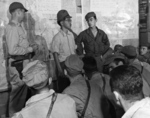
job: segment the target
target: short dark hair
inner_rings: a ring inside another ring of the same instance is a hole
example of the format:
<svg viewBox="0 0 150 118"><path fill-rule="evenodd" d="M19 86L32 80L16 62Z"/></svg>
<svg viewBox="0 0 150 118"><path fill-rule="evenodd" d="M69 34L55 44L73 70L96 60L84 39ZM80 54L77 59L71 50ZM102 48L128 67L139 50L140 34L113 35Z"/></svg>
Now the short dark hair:
<svg viewBox="0 0 150 118"><path fill-rule="evenodd" d="M91 73L95 71L98 71L97 66L97 64L95 58L91 56L86 56L82 58L82 60L84 64L83 68L85 71L86 72Z"/></svg>
<svg viewBox="0 0 150 118"><path fill-rule="evenodd" d="M135 67L130 65L123 65L118 67L117 67L111 71L110 76L111 77L110 82L111 87L113 91L117 91L118 92L122 95L124 99L129 100L134 100L134 101L142 97L140 96L143 95L142 91L143 83L140 71Z"/></svg>
<svg viewBox="0 0 150 118"><path fill-rule="evenodd" d="M114 52L119 51L120 53L123 47L122 45L118 44L116 44L114 48Z"/></svg>

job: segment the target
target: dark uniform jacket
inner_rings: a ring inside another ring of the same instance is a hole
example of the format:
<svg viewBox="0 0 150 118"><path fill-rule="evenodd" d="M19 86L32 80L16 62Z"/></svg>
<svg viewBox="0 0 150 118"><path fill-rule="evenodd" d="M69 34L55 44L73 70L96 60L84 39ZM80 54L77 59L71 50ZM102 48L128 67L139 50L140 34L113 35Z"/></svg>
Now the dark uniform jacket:
<svg viewBox="0 0 150 118"><path fill-rule="evenodd" d="M77 53L78 55L82 55L84 50L86 54L90 56L97 56L104 55L106 53L110 46L110 43L107 36L105 32L97 28L98 31L96 37L94 37L94 36L89 28L80 33L78 37L76 39L77 49ZM82 44L82 43L84 44L84 49Z"/></svg>

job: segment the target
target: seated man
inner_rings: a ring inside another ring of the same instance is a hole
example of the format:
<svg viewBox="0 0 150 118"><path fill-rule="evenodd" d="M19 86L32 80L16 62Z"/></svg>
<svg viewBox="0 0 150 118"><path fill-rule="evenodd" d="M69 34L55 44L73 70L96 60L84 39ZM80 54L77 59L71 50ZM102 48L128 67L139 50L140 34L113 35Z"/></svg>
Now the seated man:
<svg viewBox="0 0 150 118"><path fill-rule="evenodd" d="M130 45L126 46L124 46L122 50L122 52L126 57L128 61L128 64L131 65L132 65L138 69L140 70L138 71L140 71L143 78L143 92L145 97L150 96L150 78L149 80L150 74L150 65L148 63L139 61L137 57L137 51L135 47Z"/></svg>
<svg viewBox="0 0 150 118"><path fill-rule="evenodd" d="M51 84L52 79L50 78L48 78L48 70L46 64L43 62L37 60L32 62L31 62L24 68L23 73L24 77L23 80L27 85L28 86L36 91L36 95L32 96L26 103L26 107L19 112L14 115L13 118L46 118L46 116L47 116L50 118L50 116L53 118L53 117L58 118L77 118L76 109L75 103L74 100L69 97L70 96L59 94L57 95L54 91L54 90L49 89L49 85ZM52 102L54 103L54 104L51 110L50 109ZM51 112L51 114L49 116L48 115L49 109Z"/></svg>
<svg viewBox="0 0 150 118"><path fill-rule="evenodd" d="M83 66L85 73L85 75L89 78L91 83L95 83L96 84L102 89L104 93L111 102L111 109L110 109L112 114L111 115L116 118L120 118L123 114L124 112L122 108L117 105L115 101L116 101L116 100L112 92L111 93L110 83L110 79L109 75L104 74L99 72L96 65L96 60L92 57L86 56L88 57L83 57L84 67ZM105 60L109 63L111 62L106 58L108 60Z"/></svg>
<svg viewBox="0 0 150 118"><path fill-rule="evenodd" d="M145 99L142 91L143 83L140 71L136 68L133 66L129 65L124 65L120 66L111 71L111 87L115 96L117 100L117 103L122 106L126 113L124 114L122 118L150 118L150 111L149 113L150 105L150 98L148 97L146 98Z"/></svg>
<svg viewBox="0 0 150 118"><path fill-rule="evenodd" d="M111 117L109 111L109 105L107 100L104 96L102 90L99 86L93 83L89 83L90 88L89 90L88 84L85 83L87 82L85 78L82 74L83 67L83 63L81 59L76 55L71 55L66 59L65 63L66 67L67 75L71 83L69 87L68 87L62 92L69 95L75 100L76 104L76 110L78 114L78 117L80 117L84 110L84 108L86 104L88 96L88 93L90 93L89 102L88 100L87 107L85 113L85 118L92 118L90 117L99 118L105 118L103 117L109 118Z"/></svg>
<svg viewBox="0 0 150 118"><path fill-rule="evenodd" d="M143 43L142 45L141 43L140 50L140 55L138 57L139 60L143 62L146 62L150 64L150 51L149 53L150 44L148 43Z"/></svg>

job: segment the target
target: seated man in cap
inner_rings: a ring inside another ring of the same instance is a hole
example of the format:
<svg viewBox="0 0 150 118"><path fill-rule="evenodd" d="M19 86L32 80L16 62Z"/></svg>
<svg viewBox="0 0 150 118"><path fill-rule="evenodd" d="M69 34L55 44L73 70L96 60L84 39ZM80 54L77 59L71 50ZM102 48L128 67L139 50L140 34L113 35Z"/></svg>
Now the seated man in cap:
<svg viewBox="0 0 150 118"><path fill-rule="evenodd" d="M52 78L49 78L48 75L48 70L46 64L43 62L37 60L32 62L31 62L24 68L23 73L24 77L23 80L26 84L28 86L36 91L36 95L32 96L26 103L26 107L19 112L14 115L13 118L48 118L52 117L59 118L77 118L76 108L75 103L73 99L66 95L58 94L55 93L54 90L50 89L49 86L51 84ZM51 106L52 104L53 106ZM52 109L50 108L52 107ZM48 113L49 115L48 117Z"/></svg>
<svg viewBox="0 0 150 118"><path fill-rule="evenodd" d="M121 107L116 104L116 100L112 92L111 93L110 82L110 77L109 75L112 70L119 66L126 64L126 60L125 56L124 56L121 54L115 54L108 56L105 61L104 64L104 70L103 70L106 75L105 74L106 82L105 92L107 96L111 102L114 106L116 111L116 118L120 118L124 113L124 111Z"/></svg>
<svg viewBox="0 0 150 118"><path fill-rule="evenodd" d="M109 113L109 105L107 100L104 96L102 90L97 84L93 83L88 83L91 85L89 85L91 89L89 91L89 88L86 82L86 80L82 73L84 63L83 65L83 63L81 59L76 55L70 55L66 60L65 62L67 75L68 76L71 83L69 87L68 87L62 92L69 95L75 100L76 104L76 110L78 114L78 117L80 117L83 112L83 110L86 104L89 92L90 92L89 101L88 100L86 111L84 115L85 118L89 118L93 117L98 118L105 118L103 117L109 118L111 117Z"/></svg>
<svg viewBox="0 0 150 118"><path fill-rule="evenodd" d="M136 65L140 65L141 67L141 74L142 72L143 67L147 69L149 72L150 70L150 65L148 63L139 61L137 57L137 51L135 47L130 45L126 46L124 46L121 52L127 57L128 63L129 64Z"/></svg>
<svg viewBox="0 0 150 118"><path fill-rule="evenodd" d="M96 59L95 61L94 57L90 56L86 56L82 58L84 64L83 68L85 72L85 74L88 78L90 82L95 84L98 85L103 92L111 101L112 98L114 103L114 97L111 91L109 82L110 80L109 76L99 72L97 68ZM111 105L113 104L110 104L111 108L110 110L113 112L111 112L112 114L110 115L116 118L116 112L113 106ZM119 118L118 116L117 118Z"/></svg>
<svg viewBox="0 0 150 118"><path fill-rule="evenodd" d="M103 70L104 69L103 71L104 73L109 75L110 71L111 71L115 68L121 65L122 65L126 64L126 60L125 56L124 56L121 54L113 54L109 56L108 56L105 61L104 64Z"/></svg>
<svg viewBox="0 0 150 118"><path fill-rule="evenodd" d="M143 62L146 62L150 64L150 51L149 53L150 44L148 43L143 44L145 43L141 44L140 49L140 55L138 57L139 60Z"/></svg>
<svg viewBox="0 0 150 118"><path fill-rule="evenodd" d="M9 11L11 15L11 17L10 21L6 27L5 31L5 35L3 38L4 44L6 44L2 46L4 46L5 54L3 54L8 56L5 59L7 67L7 81L10 85L11 91L8 96L8 103L7 111L9 111L9 115L10 115L21 110L24 106L27 98L28 90L27 92L28 88L27 87L22 80L20 80L22 76L22 74L21 72L23 68L23 64L25 61L25 63L29 61L30 56L28 54L32 52L37 49L37 45L31 46L29 43L27 38L27 34L24 27L23 22L25 16L25 12L27 12L27 10L21 3L17 2L12 2L9 7Z"/></svg>
<svg viewBox="0 0 150 118"><path fill-rule="evenodd" d="M150 105L150 99L149 97L145 98L144 97L142 90L143 83L140 71L136 68L133 66L129 65L123 65L121 66L120 66L111 71L111 87L114 94L117 100L117 104L123 107L125 114L121 117L124 118L150 118L150 111L149 113Z"/></svg>
<svg viewBox="0 0 150 118"><path fill-rule="evenodd" d="M137 51L135 47L130 45L126 46L124 46L122 50L122 52L126 57L128 62L126 62L130 65L132 65L139 69L140 73L141 72L143 79L143 92L145 97L148 96L150 96L150 78L149 80L150 74L150 65L148 63L139 61L137 57Z"/></svg>
<svg viewBox="0 0 150 118"><path fill-rule="evenodd" d="M68 30L69 29L71 29L71 17L67 11L65 10L60 10L57 14L57 22L60 27L60 31L54 36L52 41L51 50L53 52L54 58L56 64L58 75L59 77L64 75L64 68L65 68L64 64L65 60L69 55L77 53L76 52L76 47L74 38L73 33ZM61 83L62 85L67 83ZM59 80L58 78L58 82L59 84ZM60 79L62 79L61 77Z"/></svg>
<svg viewBox="0 0 150 118"><path fill-rule="evenodd" d="M107 36L105 32L100 29L99 30L96 26L97 18L95 13L94 12L90 12L86 14L85 18L89 27L89 28L80 33L78 37L76 38L77 50L77 54L83 56L84 56L84 53L82 52L85 52L85 55L92 56L96 59L97 63L98 70L101 72L102 72L102 58L105 54L110 55L106 53L109 52L109 53L113 52L108 50L110 50L110 44ZM84 48L83 46L82 44L84 44Z"/></svg>

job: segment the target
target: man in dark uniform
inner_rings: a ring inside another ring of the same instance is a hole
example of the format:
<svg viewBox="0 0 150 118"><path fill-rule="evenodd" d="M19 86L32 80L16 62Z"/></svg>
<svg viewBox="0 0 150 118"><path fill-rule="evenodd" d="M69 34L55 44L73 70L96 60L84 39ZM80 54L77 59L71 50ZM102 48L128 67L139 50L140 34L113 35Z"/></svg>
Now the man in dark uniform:
<svg viewBox="0 0 150 118"><path fill-rule="evenodd" d="M76 38L77 50L77 54L83 56L84 53L83 53L85 50L85 55L92 56L96 59L97 63L98 70L101 72L102 70L102 59L103 57L110 48L110 43L107 36L105 32L100 29L97 28L96 25L97 20L96 15L94 12L89 12L85 17L86 20L88 24L89 28L80 33L78 37ZM84 48L82 44L82 42L84 44Z"/></svg>

